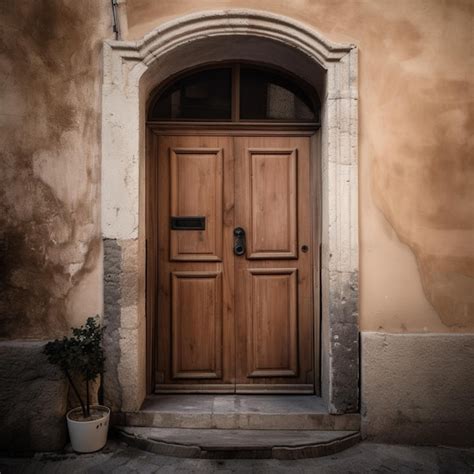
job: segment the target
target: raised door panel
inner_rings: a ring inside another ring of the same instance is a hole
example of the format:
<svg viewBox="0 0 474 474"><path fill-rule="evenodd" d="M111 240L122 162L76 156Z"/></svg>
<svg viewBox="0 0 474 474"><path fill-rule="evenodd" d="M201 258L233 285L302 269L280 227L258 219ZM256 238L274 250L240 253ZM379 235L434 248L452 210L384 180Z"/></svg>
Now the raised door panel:
<svg viewBox="0 0 474 474"><path fill-rule="evenodd" d="M172 379L219 379L222 375L222 280L220 272L204 271L205 272L191 271L187 272L173 272L171 289L172 293L171 318L172 346Z"/></svg>
<svg viewBox="0 0 474 474"><path fill-rule="evenodd" d="M267 268L265 269L249 269L250 285L250 310L248 316L248 377L281 377L296 376L298 372L298 321L297 268Z"/></svg>
<svg viewBox="0 0 474 474"><path fill-rule="evenodd" d="M170 228L170 257L172 261L222 261L223 224L222 219L223 177L223 153L221 148L170 148L170 182L171 186L170 205L170 217L205 217L205 230L174 230Z"/></svg>
<svg viewBox="0 0 474 474"><path fill-rule="evenodd" d="M254 149L250 148L248 152L250 204L249 215L249 240L248 259L280 259L297 258L297 149L265 148Z"/></svg>

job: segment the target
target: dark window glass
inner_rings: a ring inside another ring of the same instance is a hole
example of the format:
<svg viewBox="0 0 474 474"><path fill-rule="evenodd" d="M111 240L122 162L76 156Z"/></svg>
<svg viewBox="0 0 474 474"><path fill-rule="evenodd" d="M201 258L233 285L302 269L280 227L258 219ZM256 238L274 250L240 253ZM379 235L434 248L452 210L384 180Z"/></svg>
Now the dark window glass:
<svg viewBox="0 0 474 474"><path fill-rule="evenodd" d="M231 68L220 68L198 72L180 79L164 90L152 107L150 114L150 120L174 119L205 119L216 120L231 119Z"/></svg>
<svg viewBox="0 0 474 474"><path fill-rule="evenodd" d="M317 116L310 98L292 81L277 73L250 67L242 67L240 78L240 118L250 120L297 120L312 121L317 120Z"/></svg>

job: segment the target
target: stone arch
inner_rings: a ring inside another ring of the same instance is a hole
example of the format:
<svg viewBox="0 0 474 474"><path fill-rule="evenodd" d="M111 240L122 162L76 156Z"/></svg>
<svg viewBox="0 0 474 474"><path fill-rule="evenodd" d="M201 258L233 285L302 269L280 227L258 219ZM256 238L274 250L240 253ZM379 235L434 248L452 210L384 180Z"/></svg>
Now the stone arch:
<svg viewBox="0 0 474 474"><path fill-rule="evenodd" d="M104 73L102 107L102 228L104 243L104 317L109 329L107 340L109 363L105 394L113 408L125 411L138 410L146 394L146 363L144 198L145 118L147 100L151 90L167 77L181 70L209 62L248 59L286 67L316 88L322 101L320 148L321 152L321 223L322 229L321 268L321 356L322 395L331 414L358 412L359 401L358 253L357 116L357 50L354 45L342 45L328 41L310 27L286 17L266 12L240 9L203 12L180 17L158 27L139 41L106 41L104 45Z"/></svg>

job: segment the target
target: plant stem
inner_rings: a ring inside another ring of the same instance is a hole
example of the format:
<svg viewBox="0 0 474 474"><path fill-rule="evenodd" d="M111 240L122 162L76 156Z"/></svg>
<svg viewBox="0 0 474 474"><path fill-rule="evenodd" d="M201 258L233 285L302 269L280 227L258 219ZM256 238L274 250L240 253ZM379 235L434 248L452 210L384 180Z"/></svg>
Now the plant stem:
<svg viewBox="0 0 474 474"><path fill-rule="evenodd" d="M74 392L80 403L84 419L85 417L86 419L86 411L84 403L68 371L66 370L65 369L65 373L68 380Z"/></svg>
<svg viewBox="0 0 474 474"><path fill-rule="evenodd" d="M90 407L89 390L89 381L90 380L86 379L86 388L87 406L87 416L90 416Z"/></svg>
<svg viewBox="0 0 474 474"><path fill-rule="evenodd" d="M103 373L101 372L99 376L100 378L99 390L98 395L98 401L100 405L104 405L104 394L103 377Z"/></svg>

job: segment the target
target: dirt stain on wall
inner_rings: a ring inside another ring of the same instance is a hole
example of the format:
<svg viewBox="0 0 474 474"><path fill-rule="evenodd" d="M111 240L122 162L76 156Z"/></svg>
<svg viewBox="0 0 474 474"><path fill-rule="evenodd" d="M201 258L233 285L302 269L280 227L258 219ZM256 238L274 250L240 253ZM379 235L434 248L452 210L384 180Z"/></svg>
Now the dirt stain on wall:
<svg viewBox="0 0 474 474"><path fill-rule="evenodd" d="M83 321L86 311L100 312L100 294L85 293L71 306L70 296L85 278L92 277L100 288L101 248L99 211L100 151L100 89L102 40L110 31L109 4L92 0L71 2L65 0L46 1L8 0L0 5L0 100L3 105L0 114L1 139L0 160L0 337L19 338L47 338L64 333L70 325Z"/></svg>

